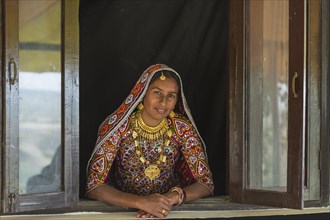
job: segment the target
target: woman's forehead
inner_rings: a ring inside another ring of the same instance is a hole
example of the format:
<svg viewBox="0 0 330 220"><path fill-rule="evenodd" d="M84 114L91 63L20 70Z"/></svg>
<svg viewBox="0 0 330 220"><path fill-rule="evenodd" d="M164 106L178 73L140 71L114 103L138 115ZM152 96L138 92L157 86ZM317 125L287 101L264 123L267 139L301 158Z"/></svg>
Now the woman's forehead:
<svg viewBox="0 0 330 220"><path fill-rule="evenodd" d="M157 79L149 85L149 86L148 90L157 88L161 90L171 92L175 92L177 93L179 89L178 85L175 79L171 77L167 77L165 80Z"/></svg>

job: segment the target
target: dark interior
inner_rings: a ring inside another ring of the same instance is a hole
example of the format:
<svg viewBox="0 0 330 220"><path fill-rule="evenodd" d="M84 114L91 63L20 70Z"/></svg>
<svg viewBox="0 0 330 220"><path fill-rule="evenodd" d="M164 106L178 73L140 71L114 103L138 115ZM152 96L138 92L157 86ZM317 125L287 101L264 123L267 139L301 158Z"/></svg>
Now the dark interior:
<svg viewBox="0 0 330 220"><path fill-rule="evenodd" d="M126 97L141 74L146 68L155 63L164 63L176 70L182 77L185 95L197 126L207 146L207 153L215 184L215 195L227 195L227 95L228 84L227 65L228 11L228 1L210 0L178 0L174 1L170 0L119 0L100 1L81 0L79 17L80 27L80 197L85 197L86 166L95 144L98 127L103 120L117 108Z"/></svg>

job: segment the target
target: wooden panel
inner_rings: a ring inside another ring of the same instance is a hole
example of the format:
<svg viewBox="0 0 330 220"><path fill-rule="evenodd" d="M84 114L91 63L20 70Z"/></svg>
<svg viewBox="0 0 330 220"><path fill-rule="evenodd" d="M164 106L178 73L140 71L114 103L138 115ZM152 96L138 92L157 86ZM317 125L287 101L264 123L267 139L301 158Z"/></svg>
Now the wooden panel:
<svg viewBox="0 0 330 220"><path fill-rule="evenodd" d="M65 106L64 110L65 136L64 142L65 146L64 165L65 172L64 177L64 185L66 194L65 197L66 206L72 206L78 204L79 196L79 44L78 15L79 1L63 1L64 12L63 14L65 22L64 27L64 33L63 38L65 47L64 48L64 54L63 59L65 79L64 94Z"/></svg>
<svg viewBox="0 0 330 220"><path fill-rule="evenodd" d="M330 1L322 0L321 4L322 24L322 60L322 67L321 100L322 98L321 105L321 151L320 155L321 177L321 205L326 206L330 204L330 146L330 88L329 90L330 82L330 24Z"/></svg>
<svg viewBox="0 0 330 220"><path fill-rule="evenodd" d="M2 169L5 167L3 163L2 165L3 160L2 158L4 155L2 151L5 146L3 144L3 127L4 129L3 123L3 119L2 121L3 115L3 107L5 107L3 104L4 99L3 98L3 91L4 85L2 80L3 78L3 64L4 66L2 59L0 59L0 65L1 69L0 74L0 83L1 87L0 92L0 139L1 143L0 150L0 194L0 213L4 212L3 211L2 201L4 201L4 198L1 196L3 195L2 191L4 190L2 186L4 184L2 183L4 179L3 176L4 171ZM2 13L3 3L4 2L0 1L0 23L1 27L3 23ZM2 34L3 36L3 31L4 30L0 29L0 42L3 42L2 39L3 39ZM0 51L2 51L3 51L3 47L2 43L0 43ZM2 52L1 53L0 57L4 57L3 56Z"/></svg>
<svg viewBox="0 0 330 220"><path fill-rule="evenodd" d="M67 207L63 205L66 204L65 197L65 193L63 192L59 192L61 193L48 193L29 195L22 195L20 196L19 207L19 212L29 211L32 210L36 210L36 206L38 208L42 207L42 209L54 209L56 208Z"/></svg>
<svg viewBox="0 0 330 220"><path fill-rule="evenodd" d="M320 21L321 15L320 0L314 0L312 1L308 1L307 14L307 80L307 116L306 121L307 125L306 138L305 163L304 192L304 200L320 200L320 180L319 161L320 139L320 113L321 101L320 97L321 73L321 29Z"/></svg>
<svg viewBox="0 0 330 220"><path fill-rule="evenodd" d="M246 150L247 160L246 188L262 188L262 165L263 155L262 153L263 139L259 137L263 135L263 120L259 117L263 115L264 105L262 99L256 98L254 97L262 97L264 93L264 87L260 85L261 81L260 79L263 79L264 43L260 38L261 35L262 37L264 21L263 13L255 13L258 12L263 12L263 8L264 6L262 1L254 2L250 1L250 6L246 8L246 23L247 21L246 30L246 69L247 83L246 92L246 125L246 144L247 142Z"/></svg>
<svg viewBox="0 0 330 220"><path fill-rule="evenodd" d="M244 35L244 1L240 0L238 1L230 1L230 16L229 21L230 25L229 40L229 94L228 101L229 123L228 127L229 131L229 190L230 200L233 202L242 202L243 176L243 156L244 136L243 138L244 130L243 131L244 123L244 113L243 109L244 104L243 99L243 75Z"/></svg>
<svg viewBox="0 0 330 220"><path fill-rule="evenodd" d="M304 1L296 0L290 0L289 3L289 61L289 97L288 130L288 198L288 207L293 208L303 208L303 168L304 164L303 163L305 132L305 122L304 124L305 116L304 112L305 98L305 83L304 62L305 64L304 49ZM298 96L296 98L293 92L296 92Z"/></svg>
<svg viewBox="0 0 330 220"><path fill-rule="evenodd" d="M286 193L282 192L269 191L261 190L245 190L244 193L244 200L243 202L247 204L248 204L269 205L277 207L285 207L288 205L287 202Z"/></svg>
<svg viewBox="0 0 330 220"><path fill-rule="evenodd" d="M3 196L4 200L3 207L3 212L11 212L17 208L17 203L10 205L10 201L9 197L11 196L18 195L18 157L19 153L18 142L18 125L17 121L18 115L18 80L13 81L15 73L14 72L16 65L17 75L19 70L18 51L18 32L16 28L18 25L18 0L14 0L12 1L3 1L3 7L7 10L2 10L4 19L3 23L5 32L3 41L4 45L3 51L4 53L3 64L4 74L5 72L3 91L5 100L3 102L3 111L4 109L3 118L3 140L4 145L3 152L3 186ZM16 196L16 200L18 200L17 196Z"/></svg>

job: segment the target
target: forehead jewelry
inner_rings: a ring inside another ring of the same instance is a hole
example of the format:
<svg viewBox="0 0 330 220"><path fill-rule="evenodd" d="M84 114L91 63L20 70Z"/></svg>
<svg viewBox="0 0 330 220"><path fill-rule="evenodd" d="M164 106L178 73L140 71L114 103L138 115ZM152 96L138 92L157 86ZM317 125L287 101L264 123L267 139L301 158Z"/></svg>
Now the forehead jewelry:
<svg viewBox="0 0 330 220"><path fill-rule="evenodd" d="M164 72L161 72L161 76L159 77L161 81L162 79L162 81L166 79L166 76L162 73Z"/></svg>

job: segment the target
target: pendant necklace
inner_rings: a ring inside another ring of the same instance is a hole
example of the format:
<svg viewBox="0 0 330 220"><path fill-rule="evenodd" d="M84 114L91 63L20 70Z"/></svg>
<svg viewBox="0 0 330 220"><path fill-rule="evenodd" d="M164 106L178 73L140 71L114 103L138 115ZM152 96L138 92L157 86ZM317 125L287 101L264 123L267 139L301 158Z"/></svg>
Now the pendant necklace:
<svg viewBox="0 0 330 220"><path fill-rule="evenodd" d="M164 145L168 146L171 140L167 139L164 144L164 136L165 132L170 138L173 135L168 125L167 119L163 119L160 124L154 127L150 127L143 122L141 114L141 111L137 111L135 115L135 125L133 133L134 143L136 148L135 152L141 162L145 165L144 174L151 180L153 180L159 176L160 172L159 164L166 162L166 156L163 149ZM149 160L147 160L143 153L142 148L142 144L146 145L152 141L153 143L159 142L158 146L156 149L159 156L157 160L153 163Z"/></svg>

